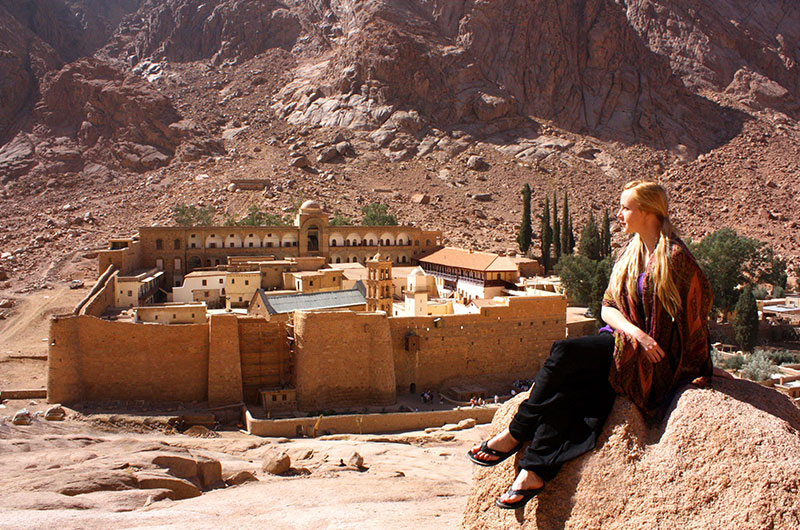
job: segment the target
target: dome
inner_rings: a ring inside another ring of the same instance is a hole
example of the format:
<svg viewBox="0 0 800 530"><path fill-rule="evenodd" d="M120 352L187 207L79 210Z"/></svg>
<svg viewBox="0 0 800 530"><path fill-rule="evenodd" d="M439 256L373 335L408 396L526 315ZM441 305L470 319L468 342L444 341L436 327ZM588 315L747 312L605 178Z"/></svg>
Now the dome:
<svg viewBox="0 0 800 530"><path fill-rule="evenodd" d="M314 200L308 200L304 202L303 202L301 206L300 207L300 211L309 210L321 210L321 206L320 203Z"/></svg>

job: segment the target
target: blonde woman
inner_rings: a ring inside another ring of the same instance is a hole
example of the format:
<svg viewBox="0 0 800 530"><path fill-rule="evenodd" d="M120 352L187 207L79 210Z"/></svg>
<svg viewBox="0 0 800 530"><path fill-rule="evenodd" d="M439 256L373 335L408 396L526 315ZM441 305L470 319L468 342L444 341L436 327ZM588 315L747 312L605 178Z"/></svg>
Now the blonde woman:
<svg viewBox="0 0 800 530"><path fill-rule="evenodd" d="M468 458L480 466L494 466L517 453L526 441L531 441L519 461L520 472L508 491L495 502L499 508L518 509L544 489L545 482L553 479L563 463L592 449L618 393L626 395L651 417L663 414L675 388L684 383L707 384L712 374L707 318L711 309L712 297L708 281L669 221L667 194L661 186L652 182L634 181L624 185L617 217L625 233L633 236L615 265L603 301L602 318L608 324L596 335L558 341L553 345L550 355L538 373L528 399L522 403L508 427L496 436L469 451Z"/></svg>

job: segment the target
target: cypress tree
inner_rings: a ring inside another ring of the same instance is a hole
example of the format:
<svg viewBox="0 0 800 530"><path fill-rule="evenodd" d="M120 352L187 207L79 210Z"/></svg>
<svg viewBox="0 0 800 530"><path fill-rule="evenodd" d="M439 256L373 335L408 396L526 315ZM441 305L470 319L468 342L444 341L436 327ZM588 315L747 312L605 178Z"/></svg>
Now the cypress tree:
<svg viewBox="0 0 800 530"><path fill-rule="evenodd" d="M574 237L574 232L572 215L570 214L569 218L568 239L568 253L573 255L576 243Z"/></svg>
<svg viewBox="0 0 800 530"><path fill-rule="evenodd" d="M602 259L602 244L600 235L592 211L590 211L588 220L581 233L579 249L579 253L584 256L595 261Z"/></svg>
<svg viewBox="0 0 800 530"><path fill-rule="evenodd" d="M757 339L758 329L758 313L756 301L750 286L746 285L743 289L735 307L735 316L733 326L737 342L743 351L752 352Z"/></svg>
<svg viewBox="0 0 800 530"><path fill-rule="evenodd" d="M522 218L517 240L520 250L523 254L527 253L531 245L532 238L531 215L531 187L526 183L522 189L523 207Z"/></svg>
<svg viewBox="0 0 800 530"><path fill-rule="evenodd" d="M557 198L556 193L554 190L553 197L552 218L553 230L554 264L557 263L562 253L561 238L561 227L558 215Z"/></svg>
<svg viewBox="0 0 800 530"><path fill-rule="evenodd" d="M561 228L561 233L557 235L560 239L560 246L563 254L572 254L572 249L570 246L570 242L571 220L569 212L567 191L565 189L564 194L564 200L562 209Z"/></svg>
<svg viewBox="0 0 800 530"><path fill-rule="evenodd" d="M549 199L546 195L545 199L543 212L540 217L541 223L541 234L542 264L546 275L551 269L551 249L553 233L550 221L550 210Z"/></svg>
<svg viewBox="0 0 800 530"><path fill-rule="evenodd" d="M610 221L608 209L606 208L604 211L604 215L602 223L602 233L601 237L602 247L602 257L606 257L611 255L611 240Z"/></svg>

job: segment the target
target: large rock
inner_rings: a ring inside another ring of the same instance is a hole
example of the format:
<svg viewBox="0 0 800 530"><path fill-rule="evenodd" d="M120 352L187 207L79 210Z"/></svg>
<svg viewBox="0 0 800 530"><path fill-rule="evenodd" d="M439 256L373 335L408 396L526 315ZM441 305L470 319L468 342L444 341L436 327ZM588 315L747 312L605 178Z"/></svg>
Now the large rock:
<svg viewBox="0 0 800 530"><path fill-rule="evenodd" d="M272 451L265 455L261 470L274 475L281 475L289 471L291 464L291 460L288 454L278 451Z"/></svg>
<svg viewBox="0 0 800 530"><path fill-rule="evenodd" d="M800 527L799 497L800 479L797 470L800 465L800 411L783 395L759 385L741 380L723 381L715 379L713 389L688 388L679 393L669 417L660 423L649 424L637 408L626 398L618 397L594 451L566 464L540 496L518 512L496 509L493 501L510 486L516 473L514 458L494 468L475 468L473 484L462 523L464 529L567 529L608 528L637 530L675 528L795 529ZM526 393L513 399L498 411L492 424L492 434L505 427Z"/></svg>

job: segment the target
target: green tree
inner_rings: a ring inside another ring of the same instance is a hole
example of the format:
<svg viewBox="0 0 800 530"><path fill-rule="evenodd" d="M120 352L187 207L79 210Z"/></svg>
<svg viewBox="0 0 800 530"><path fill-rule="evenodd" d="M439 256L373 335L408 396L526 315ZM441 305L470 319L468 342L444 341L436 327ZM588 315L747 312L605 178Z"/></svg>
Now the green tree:
<svg viewBox="0 0 800 530"><path fill-rule="evenodd" d="M568 254L573 254L575 249L576 243L574 236L574 228L572 216L570 213L568 233Z"/></svg>
<svg viewBox="0 0 800 530"><path fill-rule="evenodd" d="M541 235L542 265L546 275L551 269L551 248L553 236L553 231L550 222L550 211L549 198L545 197L544 207L542 215L540 216L541 230Z"/></svg>
<svg viewBox="0 0 800 530"><path fill-rule="evenodd" d="M339 212L336 212L330 220L329 224L332 226L351 226L354 224L352 219L343 215Z"/></svg>
<svg viewBox="0 0 800 530"><path fill-rule="evenodd" d="M532 239L531 214L531 187L526 183L523 187L521 192L522 194L523 206L521 223L517 239L520 250L523 254L527 253L531 245Z"/></svg>
<svg viewBox="0 0 800 530"><path fill-rule="evenodd" d="M602 306L602 301L606 291L614 263L611 256L607 256L596 264L595 270L592 278L592 282L589 306L591 313L598 322L602 322L601 314Z"/></svg>
<svg viewBox="0 0 800 530"><path fill-rule="evenodd" d="M265 214L258 205L251 205L248 210L248 214L240 220L237 224L241 226L264 226L265 218Z"/></svg>
<svg viewBox="0 0 800 530"><path fill-rule="evenodd" d="M362 208L362 215L363 215L361 223L364 226L395 226L398 224L395 214L388 214L388 208L386 205L378 203L372 203Z"/></svg>
<svg viewBox="0 0 800 530"><path fill-rule="evenodd" d="M746 352L752 352L756 342L758 331L758 313L756 301L751 288L749 285L744 287L735 307L736 314L733 324L736 340L742 350Z"/></svg>
<svg viewBox="0 0 800 530"><path fill-rule="evenodd" d="M603 257L602 252L602 244L600 234L592 211L590 209L588 220L581 233L581 237L579 245L579 253L588 258L595 261L599 261Z"/></svg>
<svg viewBox="0 0 800 530"><path fill-rule="evenodd" d="M604 258L611 255L611 237L610 222L609 213L607 208L605 208L602 222L601 235L602 251L602 255Z"/></svg>
<svg viewBox="0 0 800 530"><path fill-rule="evenodd" d="M571 233L571 218L569 212L567 191L565 189L564 194L564 200L562 209L561 226L561 233L557 235L560 239L560 246L563 254L572 254L573 249L570 245Z"/></svg>
<svg viewBox="0 0 800 530"><path fill-rule="evenodd" d="M554 264L557 263L562 253L561 240L561 228L558 216L557 198L555 190L553 196L552 218L553 238L553 252L554 256L553 258Z"/></svg>
<svg viewBox="0 0 800 530"><path fill-rule="evenodd" d="M720 311L725 319L730 310L736 304L739 297L738 286L760 280L771 273L771 251L766 250L763 242L740 235L730 228L723 228L704 237L699 243L691 245L693 253L711 284L714 296L714 308Z"/></svg>
<svg viewBox="0 0 800 530"><path fill-rule="evenodd" d="M189 227L194 226L208 226L212 224L215 211L214 207L197 207L193 205L189 206L185 204L181 204L173 207L173 221L179 226Z"/></svg>
<svg viewBox="0 0 800 530"><path fill-rule="evenodd" d="M559 276L569 298L574 303L580 305L589 305L592 299L594 278L598 263L580 254L564 255L555 268L555 273Z"/></svg>

